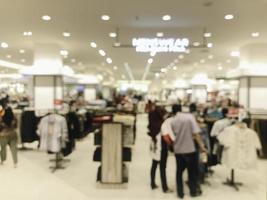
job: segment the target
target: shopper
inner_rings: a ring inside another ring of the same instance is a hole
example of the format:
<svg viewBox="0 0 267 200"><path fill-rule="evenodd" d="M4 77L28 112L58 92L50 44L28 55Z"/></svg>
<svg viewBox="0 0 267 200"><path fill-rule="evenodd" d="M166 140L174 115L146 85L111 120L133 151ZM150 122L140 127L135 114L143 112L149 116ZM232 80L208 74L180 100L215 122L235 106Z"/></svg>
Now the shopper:
<svg viewBox="0 0 267 200"><path fill-rule="evenodd" d="M1 156L1 164L3 164L7 157L7 153L6 149L7 145L9 146L11 151L15 169L17 166L18 159L17 158L17 132L16 134L17 121L13 113L12 109L8 105L8 97L5 97L7 98L1 100L0 105L0 114L1 112L0 121L0 136Z"/></svg>
<svg viewBox="0 0 267 200"><path fill-rule="evenodd" d="M194 197L201 195L201 192L197 190L197 178L198 164L196 148L194 143L194 139L202 152L207 152L201 139L199 134L201 131L193 115L189 113L181 113L181 105L174 105L174 109L177 113L172 122L172 129L176 137L174 144L174 150L176 158L177 168L176 176L177 190L178 197L182 198L184 197L183 180L183 173L185 169L187 169L189 178L188 184L189 186L191 196Z"/></svg>
<svg viewBox="0 0 267 200"><path fill-rule="evenodd" d="M154 110L149 113L149 123L148 127L149 131L149 136L151 136L151 140L150 149L152 157L152 164L150 172L151 176L151 188L154 189L158 188L158 187L155 182L156 170L158 165L160 165L160 171L161 183L162 189L164 193L168 193L172 191L168 188L166 174L166 166L168 150L168 146L166 142L161 139L161 126L164 120L164 116L166 112L164 108L160 106L156 106Z"/></svg>

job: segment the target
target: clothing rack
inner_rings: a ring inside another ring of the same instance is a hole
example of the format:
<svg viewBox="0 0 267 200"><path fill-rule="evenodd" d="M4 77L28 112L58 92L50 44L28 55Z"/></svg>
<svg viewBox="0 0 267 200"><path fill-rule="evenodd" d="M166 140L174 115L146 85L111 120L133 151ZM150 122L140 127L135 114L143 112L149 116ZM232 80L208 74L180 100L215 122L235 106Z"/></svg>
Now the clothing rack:
<svg viewBox="0 0 267 200"><path fill-rule="evenodd" d="M236 191L239 191L239 186L242 186L243 184L239 182L235 182L235 173L234 169L231 169L231 176L230 180L228 177L226 181L227 182L222 183L225 185L227 185L234 188Z"/></svg>

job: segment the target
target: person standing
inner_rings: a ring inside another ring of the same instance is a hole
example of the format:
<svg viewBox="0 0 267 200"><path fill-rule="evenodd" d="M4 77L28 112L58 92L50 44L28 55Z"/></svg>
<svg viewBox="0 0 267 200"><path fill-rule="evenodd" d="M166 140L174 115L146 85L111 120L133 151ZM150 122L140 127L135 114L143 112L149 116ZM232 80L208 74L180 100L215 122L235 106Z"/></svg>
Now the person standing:
<svg viewBox="0 0 267 200"><path fill-rule="evenodd" d="M17 132L16 134L17 121L15 117L11 108L7 106L8 102L8 97L6 98L1 100L1 106L0 111L1 115L0 118L0 136L1 156L1 164L3 164L7 157L7 153L6 149L7 145L10 147L15 169L17 166L18 159L17 156Z"/></svg>
<svg viewBox="0 0 267 200"><path fill-rule="evenodd" d="M185 169L187 169L189 178L188 183L191 197L201 196L201 193L196 186L198 186L197 181L198 159L196 149L194 141L197 143L202 153L207 151L199 134L201 131L193 115L189 113L181 113L181 105L174 105L174 109L177 113L172 121L171 125L175 136L174 147L174 151L176 159L177 168L176 175L176 184L178 197L182 198L184 197L183 180L182 176Z"/></svg>
<svg viewBox="0 0 267 200"><path fill-rule="evenodd" d="M149 135L152 139L151 138L150 150L152 157L152 164L150 172L151 178L151 188L154 189L158 188L158 187L155 182L156 170L158 165L160 165L160 171L161 183L162 189L164 193L168 193L172 192L168 187L167 183L166 172L166 166L168 151L168 147L167 143L163 140L162 141L161 132L161 127L164 120L164 117L166 112L164 108L159 106L156 106L154 110L149 113L149 123L148 127L149 131Z"/></svg>

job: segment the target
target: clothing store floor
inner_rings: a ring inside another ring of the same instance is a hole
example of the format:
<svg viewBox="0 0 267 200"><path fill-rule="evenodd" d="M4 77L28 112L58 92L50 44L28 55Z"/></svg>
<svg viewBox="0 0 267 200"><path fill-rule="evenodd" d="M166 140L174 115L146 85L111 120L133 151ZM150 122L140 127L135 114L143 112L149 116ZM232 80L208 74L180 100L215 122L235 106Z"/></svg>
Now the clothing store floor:
<svg viewBox="0 0 267 200"><path fill-rule="evenodd" d="M138 115L137 128L137 140L133 150L133 158L132 162L128 164L130 176L129 177L129 182L126 189L104 189L97 186L96 181L96 175L99 164L92 161L93 152L95 148L93 145L93 137L90 135L82 141L78 141L76 149L69 157L71 162L65 164L66 169L57 171L52 174L49 168L50 164L49 159L53 157L37 150L36 149L37 144L30 144L35 150L27 151L19 151L19 163L16 169L13 168L10 153L6 163L0 167L0 188L1 200L69 200L118 199L177 199L176 193L163 194L160 189L154 190L150 190L150 173L151 159L149 153L149 138L146 133L147 121L147 115ZM244 183L239 192L230 187L221 184L231 172L222 166L214 167L214 174L208 178L209 184L203 185L203 195L196 199L203 200L223 200L227 199L238 200L266 200L266 192L267 180L266 171L267 161L259 160L259 167L256 171L246 172L236 171L236 180ZM175 189L175 163L174 156L170 155L168 160L167 169L169 187ZM188 188L185 186L186 195L184 199L190 199L188 192ZM157 184L160 185L159 174L157 170Z"/></svg>

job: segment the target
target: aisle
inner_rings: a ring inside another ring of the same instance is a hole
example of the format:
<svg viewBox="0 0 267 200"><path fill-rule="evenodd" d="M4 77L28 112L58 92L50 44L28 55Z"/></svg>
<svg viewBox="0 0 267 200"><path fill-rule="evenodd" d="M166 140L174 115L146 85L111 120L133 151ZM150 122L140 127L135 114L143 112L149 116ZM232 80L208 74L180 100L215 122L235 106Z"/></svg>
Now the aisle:
<svg viewBox="0 0 267 200"><path fill-rule="evenodd" d="M50 164L48 161L50 157L44 152L35 151L20 152L19 157L19 165L16 170L11 166L10 154L7 162L4 166L0 166L0 187L1 199L6 200L68 200L117 199L177 199L175 193L171 194L163 194L160 189L153 191L149 189L149 173L151 161L148 150L149 138L146 133L147 131L147 119L146 115L139 115L137 122L137 141L133 151L133 161L129 163L130 175L130 181L127 189L102 189L98 188L95 181L97 168L99 163L92 162L92 158L94 149L93 142L93 137L89 136L82 141L77 142L77 150L70 156L71 162L65 166L68 168L52 174L48 168ZM222 183L229 172L220 166L215 168L215 174L209 180L212 186L203 186L204 195L196 199L203 200L214 200L214 196L218 200L232 199L253 200L266 200L266 171L267 161L259 161L260 166L258 171L255 171L250 174L240 172L236 178L245 184L238 193L232 189L222 185ZM175 167L174 156L171 155L168 162L168 181L171 188L175 187ZM159 178L156 182L160 185ZM188 196L184 199L190 199ZM37 145L33 144L34 148ZM186 192L188 193L187 187Z"/></svg>

